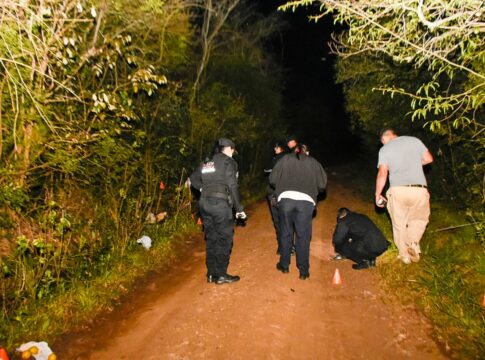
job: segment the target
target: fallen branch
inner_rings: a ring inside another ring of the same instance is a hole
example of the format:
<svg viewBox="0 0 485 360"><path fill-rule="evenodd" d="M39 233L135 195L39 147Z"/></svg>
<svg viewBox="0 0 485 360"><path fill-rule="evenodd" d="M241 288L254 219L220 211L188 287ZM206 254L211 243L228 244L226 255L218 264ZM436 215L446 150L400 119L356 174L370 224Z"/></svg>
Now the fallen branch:
<svg viewBox="0 0 485 360"><path fill-rule="evenodd" d="M452 230L458 228L474 225L484 223L482 222L472 222L474 223L463 224L455 226L452 226L435 230L431 232L434 233L443 231Z"/></svg>

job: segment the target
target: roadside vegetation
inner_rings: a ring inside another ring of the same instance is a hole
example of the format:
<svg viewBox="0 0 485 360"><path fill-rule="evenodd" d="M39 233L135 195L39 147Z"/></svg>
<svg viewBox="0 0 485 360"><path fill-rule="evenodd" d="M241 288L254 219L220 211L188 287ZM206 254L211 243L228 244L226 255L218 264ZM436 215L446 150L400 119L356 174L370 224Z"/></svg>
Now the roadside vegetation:
<svg viewBox="0 0 485 360"><path fill-rule="evenodd" d="M282 134L279 126L281 81L278 67L262 50L262 42L276 33L280 26L274 18L260 16L247 1L174 0L108 1L86 0L6 1L0 6L0 344L10 347L35 338L49 341L68 327L76 327L100 311L109 308L142 272L166 263L173 257L174 234L194 230L196 221L190 191L183 186L187 175L211 150L214 140L222 136L237 139L243 184L252 184L262 166L268 142ZM135 241L144 234L152 237L153 247L148 252Z"/></svg>
<svg viewBox="0 0 485 360"><path fill-rule="evenodd" d="M324 16L331 16L343 31L334 36L332 47L337 57L337 81L343 86L347 110L352 117L353 132L362 139L363 163L369 164L359 172L360 185L372 201L375 180L379 130L385 127L392 127L400 134L413 135L421 138L434 155L435 161L427 170L432 200L432 214L430 224L423 240L424 257L420 263L408 267L395 262L393 252L387 254L387 260L381 268L385 278L401 299L419 304L435 326L435 335L454 358L481 358L485 352L485 312L482 306L485 286L485 86L485 27L482 2L474 0L462 1L360 1L298 0L288 2L280 8L289 12L303 6L314 10L311 20L317 21ZM392 238L388 216L372 214L381 227L387 230L388 238Z"/></svg>

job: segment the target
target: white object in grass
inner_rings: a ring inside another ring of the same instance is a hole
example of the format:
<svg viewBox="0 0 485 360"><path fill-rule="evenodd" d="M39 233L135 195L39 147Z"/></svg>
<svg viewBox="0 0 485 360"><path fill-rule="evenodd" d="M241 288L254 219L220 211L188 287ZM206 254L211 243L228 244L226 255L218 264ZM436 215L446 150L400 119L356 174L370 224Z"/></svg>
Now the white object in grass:
<svg viewBox="0 0 485 360"><path fill-rule="evenodd" d="M143 235L139 240L138 238L137 243L142 244L143 247L148 250L150 249L152 242L151 238L145 235Z"/></svg>

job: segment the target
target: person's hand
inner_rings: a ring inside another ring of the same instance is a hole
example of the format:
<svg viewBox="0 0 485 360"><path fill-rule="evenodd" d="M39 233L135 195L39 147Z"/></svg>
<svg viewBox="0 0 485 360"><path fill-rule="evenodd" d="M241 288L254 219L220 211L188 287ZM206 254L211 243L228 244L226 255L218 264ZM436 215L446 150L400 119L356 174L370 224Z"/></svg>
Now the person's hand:
<svg viewBox="0 0 485 360"><path fill-rule="evenodd" d="M380 208L384 208L387 201L387 199L381 195L380 194L375 196L375 202L376 206Z"/></svg>
<svg viewBox="0 0 485 360"><path fill-rule="evenodd" d="M235 216L236 216L236 220L237 219L245 220L247 217L247 216L244 211L240 211L242 212L237 212Z"/></svg>

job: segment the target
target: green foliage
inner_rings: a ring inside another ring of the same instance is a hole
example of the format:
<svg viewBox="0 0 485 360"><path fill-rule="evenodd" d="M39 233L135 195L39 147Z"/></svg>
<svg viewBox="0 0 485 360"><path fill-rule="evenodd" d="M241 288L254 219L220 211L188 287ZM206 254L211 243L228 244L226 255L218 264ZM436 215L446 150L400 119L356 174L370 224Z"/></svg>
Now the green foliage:
<svg viewBox="0 0 485 360"><path fill-rule="evenodd" d="M411 88L415 85L416 77L420 75L413 69L406 66L396 66L391 62L376 56L357 56L337 61L337 81L343 85L346 102L346 108L352 117L352 131L360 135L366 147L374 150L375 145L378 141L377 136L382 128L388 126L393 128L400 133L407 133L419 131L419 128L423 126L423 122L418 120L411 122L409 114L411 110L409 99L399 94L389 96L375 89L386 83L392 83L404 88Z"/></svg>
<svg viewBox="0 0 485 360"><path fill-rule="evenodd" d="M107 304L98 304L89 287L105 280L106 288L124 282L119 279L111 283L109 279L116 276L114 268L125 269L136 263L139 269L147 269L145 262L169 256L169 245L155 248L153 257L143 257L135 240L143 233L149 234L157 245L173 233L192 229L192 195L183 185L187 175L209 151L209 147L217 137L230 136L239 146L246 165L257 174L264 148L251 152L254 143L261 144L279 129L266 127L279 115L281 86L278 77L272 78L263 70L272 60L253 55L262 53L262 41L246 41L243 52L231 55L233 60L230 70L223 60L230 38L247 38L250 30L257 29L269 37L274 28L248 10L243 28L237 11L223 23L221 36L214 38L214 63L206 63L210 70L201 83L196 103L189 100L202 54L197 38L204 1L186 2L178 0L133 2L125 0L62 0L21 2L8 0L0 6L0 158L0 300L2 307L0 318L0 342L10 344L27 336L45 335L67 321L59 321L72 311L97 311ZM50 308L61 298L67 298L66 310ZM49 316L32 316L42 306L50 309ZM232 72L245 72L244 88ZM166 212L166 218L153 224L150 219ZM272 105L270 111L264 110L264 95ZM71 291L79 291L79 298L72 297ZM225 75L215 77L224 68Z"/></svg>

